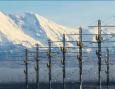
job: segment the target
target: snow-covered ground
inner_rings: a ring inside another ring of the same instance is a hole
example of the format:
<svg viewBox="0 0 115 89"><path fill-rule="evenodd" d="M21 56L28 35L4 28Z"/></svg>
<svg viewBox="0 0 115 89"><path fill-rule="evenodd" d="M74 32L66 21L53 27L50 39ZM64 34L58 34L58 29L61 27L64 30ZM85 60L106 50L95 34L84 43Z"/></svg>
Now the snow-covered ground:
<svg viewBox="0 0 115 89"><path fill-rule="evenodd" d="M1 70L0 77L0 83L17 82L23 82L25 81L24 68L25 70L24 65L19 65L22 63L16 62L0 62L0 72ZM96 63L91 63L93 64L83 64L83 82L97 82L98 80L98 67ZM78 64L77 66L71 67L66 67L66 81L72 82L79 81L79 71ZM61 66L53 65L52 63L52 82L62 82L62 68ZM48 68L46 67L47 63L47 62L41 63L40 66L40 81L43 82L48 82ZM29 66L29 81L31 82L35 82L35 72L34 68L35 66L32 62ZM114 73L115 69L115 65L111 65L110 68L110 81L113 82L115 81L115 75ZM103 82L106 82L106 75L105 70L106 72L106 66L102 66L102 72L101 77Z"/></svg>

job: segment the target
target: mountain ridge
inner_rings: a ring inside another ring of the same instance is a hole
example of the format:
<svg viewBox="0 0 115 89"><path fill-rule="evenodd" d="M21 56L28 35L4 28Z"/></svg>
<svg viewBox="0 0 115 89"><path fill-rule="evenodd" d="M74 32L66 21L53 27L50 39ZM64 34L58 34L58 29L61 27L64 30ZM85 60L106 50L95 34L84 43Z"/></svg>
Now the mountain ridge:
<svg viewBox="0 0 115 89"><path fill-rule="evenodd" d="M65 34L71 34L78 33L78 29L68 28L64 26L56 24L56 23L45 18L37 14L29 13L23 13L21 14L11 15L11 17L15 22L16 24L22 28L25 33L26 34L37 40L40 40L42 44L47 44L47 40L50 39L52 41L58 41L62 40L62 35ZM75 38L67 36L66 37L67 41L69 39L75 39ZM61 44L57 43L55 45L59 46ZM72 45L71 43L70 45Z"/></svg>
<svg viewBox="0 0 115 89"><path fill-rule="evenodd" d="M62 39L63 34L77 34L79 33L78 27L77 29L71 28L66 27L58 24L37 14L37 13L30 12L26 12L15 14L7 14L3 12L0 12L0 18L2 21L0 23L0 34L2 34L1 37L0 41L2 45L7 45L4 43L10 43L15 45L16 44L21 44L26 47L30 48L33 47L38 43L41 47L47 46L48 42L47 42L49 38L52 41L61 41ZM97 32L97 28L93 28L92 30L90 29L87 30L83 29L83 33L88 34L96 34ZM72 40L76 41L78 40L78 36L72 36L66 35L66 40L68 41ZM97 41L95 39L95 35L93 36L84 36L83 38L87 40L93 41ZM114 40L114 35L111 35L111 36L104 36L104 40L106 40L106 39L110 40ZM115 33L115 31L112 29L107 29L107 30L108 31L104 30L103 33ZM57 46L62 46L62 43L53 43ZM72 43L68 43L68 46L74 46L74 44ZM110 38L108 39L107 37L108 37ZM10 29L12 30L9 30ZM111 38L113 39L110 39Z"/></svg>

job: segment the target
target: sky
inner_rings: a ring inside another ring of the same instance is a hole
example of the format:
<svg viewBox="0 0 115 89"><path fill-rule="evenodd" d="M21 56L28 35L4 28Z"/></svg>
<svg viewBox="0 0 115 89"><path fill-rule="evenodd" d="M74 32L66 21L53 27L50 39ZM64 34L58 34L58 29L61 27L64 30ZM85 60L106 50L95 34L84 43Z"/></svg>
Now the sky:
<svg viewBox="0 0 115 89"><path fill-rule="evenodd" d="M89 25L95 25L98 19L101 19L104 23L108 23L110 19L115 20L115 1L30 1L14 1L16 0L11 1L5 0L7 1L0 1L0 11L2 11L8 14L12 14L26 12L31 12L38 13L38 14L43 16L50 20L52 20L57 23L60 24L70 27L78 27L80 26L85 27Z"/></svg>

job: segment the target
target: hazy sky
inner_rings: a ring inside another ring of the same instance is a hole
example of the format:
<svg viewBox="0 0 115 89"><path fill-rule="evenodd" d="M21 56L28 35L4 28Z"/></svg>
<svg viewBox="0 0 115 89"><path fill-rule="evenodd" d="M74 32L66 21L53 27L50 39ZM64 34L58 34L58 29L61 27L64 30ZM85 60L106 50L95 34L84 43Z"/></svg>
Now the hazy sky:
<svg viewBox="0 0 115 89"><path fill-rule="evenodd" d="M103 21L107 22L108 20L113 18L115 21L114 15L115 17L115 1L0 1L0 11L2 11L6 13L15 13L26 12L31 12L38 13L38 14L43 16L60 24L67 26L74 27L81 26L85 26L95 24L98 19L102 19Z"/></svg>

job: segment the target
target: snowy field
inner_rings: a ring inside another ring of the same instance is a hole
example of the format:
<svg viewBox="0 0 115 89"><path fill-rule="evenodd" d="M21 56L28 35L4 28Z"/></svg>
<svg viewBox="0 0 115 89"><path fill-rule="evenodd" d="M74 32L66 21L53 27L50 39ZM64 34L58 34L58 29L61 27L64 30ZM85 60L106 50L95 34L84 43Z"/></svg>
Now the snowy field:
<svg viewBox="0 0 115 89"><path fill-rule="evenodd" d="M0 63L0 81L1 83L5 82L3 83L12 82L24 82L25 77L24 72L25 66L24 68L23 62L15 62L17 61L11 62L13 61L9 62L10 61L6 62L2 61ZM98 67L96 62L92 62L92 64L90 63L83 63L83 82L88 82L92 81L93 82L97 82L98 78ZM73 82L79 81L79 68L77 62L76 65L73 63L74 66L70 66L70 65L67 61L66 64L66 81L68 82L72 81ZM58 64L52 64L52 82L62 82L62 66L60 64L56 65ZM48 82L48 72L47 63L49 62L45 61L41 61L43 62L40 62L40 81L43 82ZM34 66L35 68L35 63L33 62L32 61L29 65L29 81L31 82L35 82L35 71ZM115 82L115 65L110 65L110 82ZM106 82L106 72L105 74L106 69L106 65L102 65L102 69L101 73L102 81L105 82Z"/></svg>
<svg viewBox="0 0 115 89"><path fill-rule="evenodd" d="M25 76L23 70L24 72L24 65L15 66L17 62L0 62L0 85L0 89L14 89L16 88L15 87L23 89L24 89L25 85ZM98 89L100 88L96 88L98 83L97 84L98 78L98 73L97 66L94 62L94 64L84 64L83 67L83 83L84 89ZM79 87L79 70L78 66L72 67L74 66L67 68L66 69L66 88L69 89L80 89L76 87ZM62 89L62 70L61 66L56 65L52 65L52 85L53 89ZM40 82L41 89L47 89L48 86L48 69L45 64L48 62L44 62L43 65L40 65ZM31 63L29 66L29 88L32 89L35 87L35 76L34 63ZM111 65L110 68L110 89L115 89L115 75L114 73L115 69L115 65ZM101 74L102 82L102 89L106 89L106 76L105 69L106 71L106 66L102 66L102 76ZM44 85L47 86L47 87L44 87ZM8 87L5 86L7 85ZM18 63L19 65L19 62ZM6 66L3 66L4 65ZM18 87L17 86L20 86Z"/></svg>

